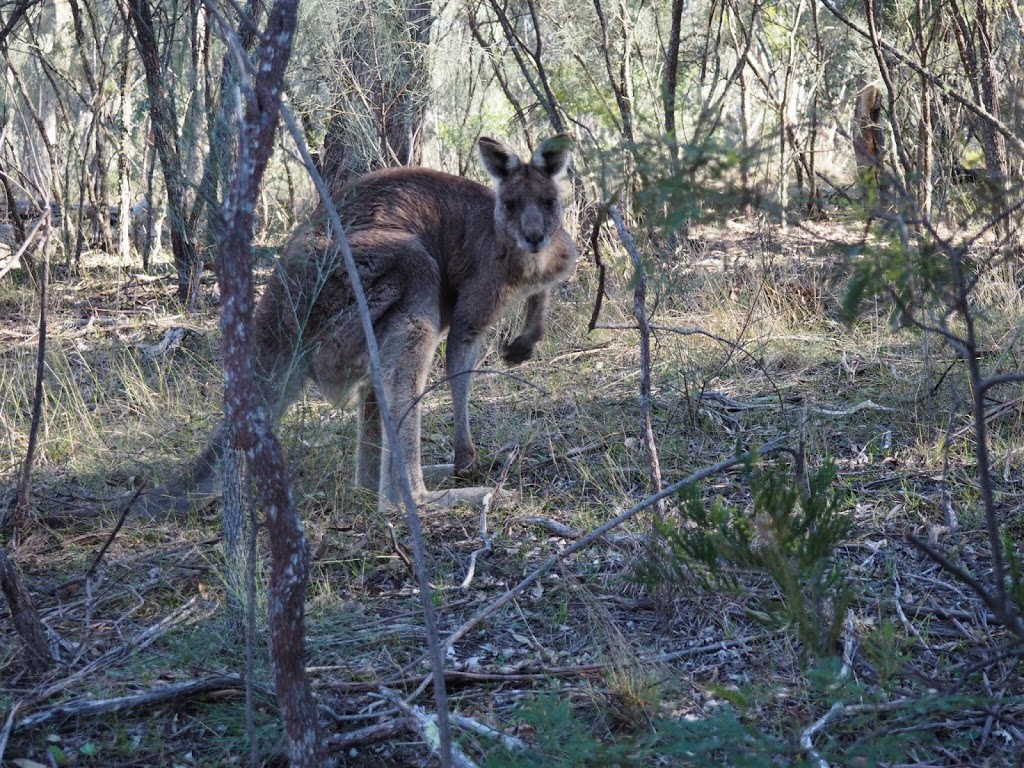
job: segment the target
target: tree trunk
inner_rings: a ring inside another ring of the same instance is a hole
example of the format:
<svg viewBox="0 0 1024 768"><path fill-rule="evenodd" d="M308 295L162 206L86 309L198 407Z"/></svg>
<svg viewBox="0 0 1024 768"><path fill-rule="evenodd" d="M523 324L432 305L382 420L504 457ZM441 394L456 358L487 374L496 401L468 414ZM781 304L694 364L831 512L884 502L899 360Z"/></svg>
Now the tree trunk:
<svg viewBox="0 0 1024 768"><path fill-rule="evenodd" d="M15 628L25 645L26 660L30 671L33 675L38 675L53 667L54 661L49 649L44 627L35 608L31 595L26 588L17 568L4 551L0 548L0 587L7 601Z"/></svg>
<svg viewBox="0 0 1024 768"><path fill-rule="evenodd" d="M327 126L322 150L316 158L318 170L331 189L337 190L352 178L382 167L416 165L421 159L422 125L427 104L426 96L429 82L425 51L433 21L429 0L403 0L391 10L372 11L372 24L356 23L350 35L342 41L339 56L353 82L346 86L346 93L335 106L334 113ZM396 46L401 53L383 66L380 60L389 51L381 49ZM382 39L388 35L400 35L399 42ZM356 91L362 95L353 102L351 91ZM365 133L373 134L368 142ZM395 18L387 18L385 14L394 14Z"/></svg>
<svg viewBox="0 0 1024 768"><path fill-rule="evenodd" d="M225 413L233 443L228 449L245 451L265 515L271 546L271 581L268 602L271 651L277 697L289 745L289 763L296 768L318 768L330 764L305 670L304 605L308 571L308 551L301 524L292 499L285 462L259 394L254 368L252 241L255 202L273 146L279 115L284 74L291 52L297 12L297 0L277 0L270 10L251 92L247 91L245 115L240 134L237 169L228 197L217 266L222 301L221 322L225 378Z"/></svg>
<svg viewBox="0 0 1024 768"><path fill-rule="evenodd" d="M167 84L169 78L162 62L155 34L154 22L149 0L126 0L127 13L134 26L136 45L144 68L155 148L163 170L170 219L171 247L178 278L178 299L184 303L189 303L194 287L198 282L201 266L193 235L187 226L186 211L186 184L183 174L176 124L176 108L173 94Z"/></svg>

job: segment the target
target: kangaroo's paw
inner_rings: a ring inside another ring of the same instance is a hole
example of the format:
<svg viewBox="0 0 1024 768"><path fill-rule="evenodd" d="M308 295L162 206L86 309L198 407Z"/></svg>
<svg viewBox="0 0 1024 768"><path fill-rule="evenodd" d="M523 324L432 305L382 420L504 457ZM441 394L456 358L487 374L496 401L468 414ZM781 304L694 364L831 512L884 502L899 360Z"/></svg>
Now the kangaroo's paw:
<svg viewBox="0 0 1024 768"><path fill-rule="evenodd" d="M453 508L459 506L468 506L479 507L485 504L495 507L508 503L518 498L518 494L513 491L485 486L480 487L454 488L427 492L420 497L419 502L422 506L437 510Z"/></svg>

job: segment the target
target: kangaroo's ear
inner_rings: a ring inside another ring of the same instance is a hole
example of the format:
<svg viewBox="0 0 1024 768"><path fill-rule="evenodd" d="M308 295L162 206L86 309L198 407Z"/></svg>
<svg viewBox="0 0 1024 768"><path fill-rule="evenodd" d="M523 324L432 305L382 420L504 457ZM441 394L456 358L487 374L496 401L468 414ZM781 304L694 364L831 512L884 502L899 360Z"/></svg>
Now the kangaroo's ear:
<svg viewBox="0 0 1024 768"><path fill-rule="evenodd" d="M551 178L557 180L564 175L572 159L571 150L573 142L570 136L563 134L559 134L542 142L537 148L532 156L531 163L534 167L538 168Z"/></svg>
<svg viewBox="0 0 1024 768"><path fill-rule="evenodd" d="M521 165L521 161L513 150L501 142L485 137L479 137L478 142L478 149L482 164L490 176L496 181L501 181L507 178L510 173Z"/></svg>

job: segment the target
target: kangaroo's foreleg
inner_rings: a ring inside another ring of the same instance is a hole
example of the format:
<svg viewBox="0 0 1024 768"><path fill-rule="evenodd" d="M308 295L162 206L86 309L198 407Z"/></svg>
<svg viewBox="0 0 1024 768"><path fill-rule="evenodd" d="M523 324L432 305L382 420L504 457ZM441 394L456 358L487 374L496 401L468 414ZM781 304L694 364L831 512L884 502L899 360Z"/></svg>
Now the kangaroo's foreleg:
<svg viewBox="0 0 1024 768"><path fill-rule="evenodd" d="M477 455L470 428L469 417L469 400L472 372L477 362L483 329L465 317L461 317L457 309L448 336L446 354L446 371L452 396L455 427L454 444L454 468L456 473L465 472L475 466Z"/></svg>
<svg viewBox="0 0 1024 768"><path fill-rule="evenodd" d="M515 365L523 362L531 358L536 344L543 336L546 327L550 295L550 289L545 289L532 295L527 299L523 324L521 332L504 350L503 357L508 364Z"/></svg>
<svg viewBox="0 0 1024 768"><path fill-rule="evenodd" d="M356 479L357 487L379 492L381 473L381 457L383 434L379 405L372 385L365 386L365 392L359 405L357 414L358 432L356 451Z"/></svg>

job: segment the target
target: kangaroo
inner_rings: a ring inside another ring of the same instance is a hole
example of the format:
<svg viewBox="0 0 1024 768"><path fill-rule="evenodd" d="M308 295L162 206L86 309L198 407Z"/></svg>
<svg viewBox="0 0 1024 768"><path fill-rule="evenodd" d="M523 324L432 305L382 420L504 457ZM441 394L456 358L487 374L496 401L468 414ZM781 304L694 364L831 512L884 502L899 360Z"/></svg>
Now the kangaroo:
<svg viewBox="0 0 1024 768"><path fill-rule="evenodd" d="M504 360L513 366L530 358L545 329L551 288L571 276L579 252L562 225L561 185L571 158L569 137L560 135L542 142L527 162L499 140L479 138L479 158L495 184L493 190L472 180L425 168L395 168L368 173L342 189L335 199L365 292L379 349L388 411L398 428L399 447L409 471L414 497L419 502L436 500L448 491L427 493L420 458L420 400L438 344L447 330L445 364L454 410L454 470L462 473L476 465L477 452L470 430L468 406L471 380L482 338L519 299L527 299L522 330L503 351ZM352 289L322 206L292 236L255 312L257 363L264 401L275 423L311 380L324 396L341 408L357 404L356 485L376 491L382 509L398 502L393 453L380 422L380 405L369 382L368 352ZM172 509L187 509L189 494L211 495L216 489L216 468L226 445L226 427L222 424L188 471L150 495L173 498Z"/></svg>

